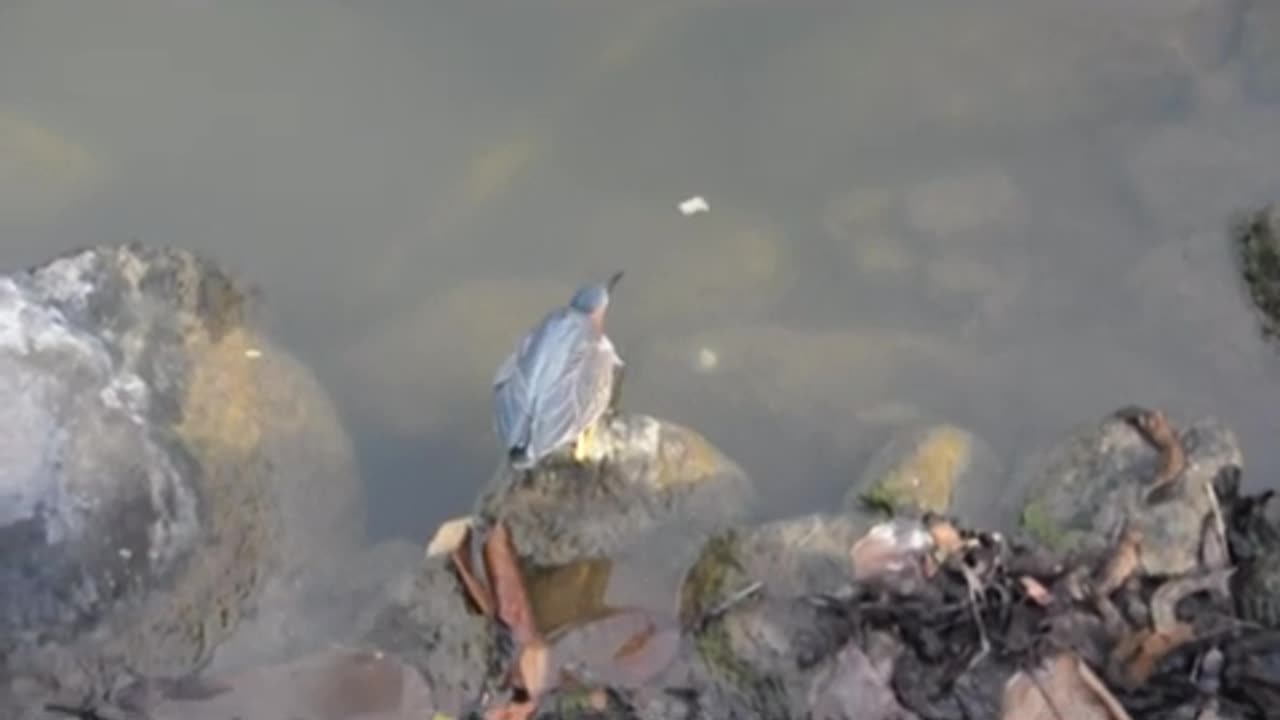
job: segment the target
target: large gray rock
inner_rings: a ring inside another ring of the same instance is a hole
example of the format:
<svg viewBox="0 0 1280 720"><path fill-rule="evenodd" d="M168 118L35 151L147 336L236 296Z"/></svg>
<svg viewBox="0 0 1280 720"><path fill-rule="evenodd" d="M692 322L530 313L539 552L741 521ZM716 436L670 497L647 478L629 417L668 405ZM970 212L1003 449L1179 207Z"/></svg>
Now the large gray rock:
<svg viewBox="0 0 1280 720"><path fill-rule="evenodd" d="M601 462L583 465L570 460L548 459L527 474L516 473L505 462L477 502L478 535L494 518L504 517L522 558L537 565L560 565L582 558L611 556L647 535L657 526L665 525L703 536L748 519L756 503L755 489L747 475L700 434L688 428L646 416L619 414L600 424L596 440L601 450Z"/></svg>
<svg viewBox="0 0 1280 720"><path fill-rule="evenodd" d="M1170 575L1188 572L1197 567L1203 524L1211 509L1209 491L1216 476L1226 467L1242 465L1241 452L1234 434L1214 418L1205 418L1183 428L1174 423L1186 452L1186 469L1159 502L1147 502L1146 496L1160 464L1158 453L1135 428L1119 417L1110 417L1083 429L1025 464L1017 486L1028 489L1021 517L1021 528L1056 551L1095 554L1114 544L1127 518L1145 535L1141 550L1141 568L1148 575Z"/></svg>
<svg viewBox="0 0 1280 720"><path fill-rule="evenodd" d="M247 295L214 265L186 252L133 245L76 251L30 271L0 277L0 647L0 716L17 719L52 697L73 703L95 702L133 677L179 677L206 664L270 585L288 586L312 567L353 550L363 533L363 505L351 447L327 398L310 374L250 326Z"/></svg>

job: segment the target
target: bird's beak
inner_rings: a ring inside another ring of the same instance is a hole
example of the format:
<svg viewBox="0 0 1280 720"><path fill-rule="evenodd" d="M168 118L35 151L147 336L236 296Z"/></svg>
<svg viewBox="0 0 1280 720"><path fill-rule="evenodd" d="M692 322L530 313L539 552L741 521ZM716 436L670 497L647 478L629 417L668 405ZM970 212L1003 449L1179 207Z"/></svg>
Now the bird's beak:
<svg viewBox="0 0 1280 720"><path fill-rule="evenodd" d="M606 286L609 292L612 293L615 287L624 275L624 271L619 270L608 279Z"/></svg>

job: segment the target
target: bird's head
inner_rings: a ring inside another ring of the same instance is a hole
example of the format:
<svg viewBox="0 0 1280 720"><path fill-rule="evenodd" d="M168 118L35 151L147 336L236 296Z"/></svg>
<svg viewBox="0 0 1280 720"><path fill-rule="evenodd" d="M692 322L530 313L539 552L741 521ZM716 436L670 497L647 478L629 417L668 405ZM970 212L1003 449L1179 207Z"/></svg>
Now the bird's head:
<svg viewBox="0 0 1280 720"><path fill-rule="evenodd" d="M610 296L614 288L623 275L623 271L617 271L607 281L588 284L581 287L576 291L569 302L569 306L578 311L594 317L602 317L609 304Z"/></svg>

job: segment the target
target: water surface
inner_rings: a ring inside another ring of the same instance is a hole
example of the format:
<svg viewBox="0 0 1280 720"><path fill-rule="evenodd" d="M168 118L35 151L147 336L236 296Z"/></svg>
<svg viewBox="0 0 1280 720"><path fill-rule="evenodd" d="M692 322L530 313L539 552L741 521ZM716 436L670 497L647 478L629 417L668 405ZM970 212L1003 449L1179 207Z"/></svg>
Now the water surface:
<svg viewBox="0 0 1280 720"><path fill-rule="evenodd" d="M754 475L773 515L832 507L894 425L913 418L945 419L977 431L1008 461L1128 401L1160 406L1178 415L1218 414L1239 432L1255 485L1274 484L1280 377L1236 286L1222 233L1232 212L1280 195L1280 15L1264 0L999 0L790 3L743 0L582 1L238 0L0 0L0 266L24 266L76 246L136 239L206 252L263 289L272 327L329 387L356 442L370 498L373 535L424 539L441 519L464 512L496 461L488 417L490 376L518 333L583 279L626 268L610 323L630 366L624 403L698 428ZM676 203L696 193L708 198L710 213L683 218Z"/></svg>

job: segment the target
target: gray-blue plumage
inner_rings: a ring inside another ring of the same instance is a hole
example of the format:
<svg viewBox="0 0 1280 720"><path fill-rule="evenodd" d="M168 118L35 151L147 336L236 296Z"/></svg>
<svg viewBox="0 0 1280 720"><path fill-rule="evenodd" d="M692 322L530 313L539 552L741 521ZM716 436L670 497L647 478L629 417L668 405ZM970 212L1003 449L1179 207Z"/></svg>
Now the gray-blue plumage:
<svg viewBox="0 0 1280 720"><path fill-rule="evenodd" d="M494 379L494 428L515 468L527 469L549 454L575 440L607 410L611 397L615 367L623 363L604 331L604 318L611 291L623 274L618 271L607 282L584 285L575 292L568 305L554 310L520 340L514 352L503 362Z"/></svg>

